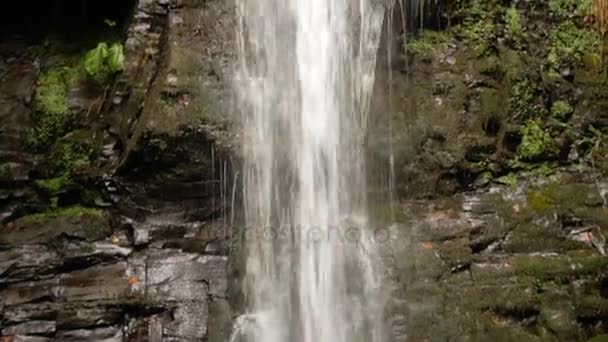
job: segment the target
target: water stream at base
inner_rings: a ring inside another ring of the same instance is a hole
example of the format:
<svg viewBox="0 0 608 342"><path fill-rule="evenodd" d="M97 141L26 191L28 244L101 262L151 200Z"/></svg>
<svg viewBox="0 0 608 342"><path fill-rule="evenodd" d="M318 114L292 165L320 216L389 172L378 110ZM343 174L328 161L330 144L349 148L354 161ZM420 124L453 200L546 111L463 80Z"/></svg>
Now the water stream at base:
<svg viewBox="0 0 608 342"><path fill-rule="evenodd" d="M238 58L235 79L239 109L242 113L244 166L242 176L244 187L246 273L243 282L246 313L237 319L231 341L266 342L382 342L382 303L379 299L379 265L373 231L368 225L364 147L366 127L385 6L380 0L237 0L237 30Z"/></svg>

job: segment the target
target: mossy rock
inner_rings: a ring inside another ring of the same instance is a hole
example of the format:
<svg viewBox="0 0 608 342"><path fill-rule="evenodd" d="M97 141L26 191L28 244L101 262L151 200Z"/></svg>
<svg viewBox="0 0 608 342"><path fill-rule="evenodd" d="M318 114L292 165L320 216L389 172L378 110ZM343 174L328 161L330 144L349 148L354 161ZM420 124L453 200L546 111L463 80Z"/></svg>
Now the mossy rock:
<svg viewBox="0 0 608 342"><path fill-rule="evenodd" d="M592 338L587 341L588 342L608 342L608 334L602 334L604 335L599 335Z"/></svg>
<svg viewBox="0 0 608 342"><path fill-rule="evenodd" d="M598 255L590 251L578 251L556 256L536 256L522 255L514 257L511 263L513 274L533 277L544 281L548 280L565 281L576 279L587 276L592 276L598 274L602 274L608 271L608 258L604 256Z"/></svg>
<svg viewBox="0 0 608 342"><path fill-rule="evenodd" d="M29 144L32 149L39 152L51 145L60 137L68 131L73 125L75 114L69 109L68 96L69 92L83 80L87 78L81 60L77 57L64 57L56 65L49 69L42 72L38 80L33 101L33 124L29 136Z"/></svg>
<svg viewBox="0 0 608 342"><path fill-rule="evenodd" d="M508 238L502 243L502 247L509 253L522 253L545 252L562 252L586 248L584 242L574 241L563 236L563 234L557 227L553 227L539 223L531 222L520 225L510 233Z"/></svg>
<svg viewBox="0 0 608 342"><path fill-rule="evenodd" d="M439 253L442 259L446 261L451 267L462 267L470 264L472 257L472 251L469 245L469 240L466 238L457 239L448 241L440 245L439 249Z"/></svg>
<svg viewBox="0 0 608 342"><path fill-rule="evenodd" d="M25 216L15 221L13 225L7 226L0 230L0 243L5 243L11 245L43 243L51 241L54 238L63 234L90 241L103 239L111 233L110 216L105 212L99 209L76 206L59 209L43 213L38 213Z"/></svg>
<svg viewBox="0 0 608 342"><path fill-rule="evenodd" d="M520 278L500 278L500 281L493 281L489 280L483 283L457 284L459 289L453 288L448 288L445 290L451 293L454 291L460 294L456 296L447 294L450 298L447 305L461 308L464 310L484 311L489 310L499 312L520 312L520 313L537 311L541 302L537 289L536 283L534 279L529 277L522 277Z"/></svg>

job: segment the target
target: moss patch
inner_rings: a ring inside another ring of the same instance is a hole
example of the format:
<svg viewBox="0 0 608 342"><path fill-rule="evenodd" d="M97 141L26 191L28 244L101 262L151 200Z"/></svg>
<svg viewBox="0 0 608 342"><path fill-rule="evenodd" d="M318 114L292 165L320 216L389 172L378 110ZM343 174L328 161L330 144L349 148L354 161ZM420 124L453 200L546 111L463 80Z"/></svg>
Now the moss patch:
<svg viewBox="0 0 608 342"><path fill-rule="evenodd" d="M569 102L562 100L560 100L553 103L550 112L552 117L557 119L560 120L564 120L568 118L573 112L574 110L572 106L571 106Z"/></svg>
<svg viewBox="0 0 608 342"><path fill-rule="evenodd" d="M537 91L537 87L532 82L527 79L523 79L515 82L511 87L509 99L509 107L511 114L514 118L521 118L530 116L533 106L533 102Z"/></svg>
<svg viewBox="0 0 608 342"><path fill-rule="evenodd" d="M559 76L559 71L562 66L568 64L575 64L580 63L586 54L590 54L595 55L599 59L600 48L601 44L601 37L597 31L590 28L580 27L571 20L567 20L560 24L550 32L549 36L550 46L549 53L547 57L547 61L550 75Z"/></svg>
<svg viewBox="0 0 608 342"><path fill-rule="evenodd" d="M515 274L530 276L543 280L555 280L564 281L597 274L602 274L608 270L608 258L588 252L573 252L563 255L547 257L531 256L516 256L511 264Z"/></svg>
<svg viewBox="0 0 608 342"><path fill-rule="evenodd" d="M409 42L407 47L410 52L416 55L427 58L432 57L432 53L436 50L438 45L446 42L448 38L447 34L443 32L434 31L430 30L423 30L419 37L413 41Z"/></svg>
<svg viewBox="0 0 608 342"><path fill-rule="evenodd" d="M516 48L520 48L526 39L527 35L525 31L520 13L518 9L514 7L510 7L512 8L507 9L505 16L505 28L506 32L510 39L513 43Z"/></svg>
<svg viewBox="0 0 608 342"><path fill-rule="evenodd" d="M38 150L47 147L53 143L55 139L66 133L74 117L68 106L68 94L71 88L73 87L84 78L83 68L79 60L71 58L67 58L57 65L42 73L38 80L33 103L34 110L33 123L29 138L29 144L33 149Z"/></svg>
<svg viewBox="0 0 608 342"><path fill-rule="evenodd" d="M590 13L592 6L592 0L548 0L548 6L551 13L560 17L567 17L578 16L583 17Z"/></svg>
<svg viewBox="0 0 608 342"><path fill-rule="evenodd" d="M95 208L90 208L79 206L74 206L42 213L38 213L25 216L17 220L16 223L18 225L28 225L36 223L42 223L46 221L59 218L82 217L87 216L97 218L103 218L103 211Z"/></svg>
<svg viewBox="0 0 608 342"><path fill-rule="evenodd" d="M555 144L549 133L545 132L538 122L530 120L521 130L522 141L518 149L518 156L524 160L536 160L542 157L544 157L555 152Z"/></svg>

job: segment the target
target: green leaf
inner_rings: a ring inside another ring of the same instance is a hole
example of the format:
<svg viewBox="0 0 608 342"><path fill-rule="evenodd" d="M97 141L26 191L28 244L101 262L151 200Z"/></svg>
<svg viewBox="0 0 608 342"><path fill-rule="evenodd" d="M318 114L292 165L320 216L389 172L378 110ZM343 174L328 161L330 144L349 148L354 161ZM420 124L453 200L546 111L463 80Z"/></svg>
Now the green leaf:
<svg viewBox="0 0 608 342"><path fill-rule="evenodd" d="M122 44L116 43L110 47L109 51L108 60L108 64L112 73L114 73L123 70L124 66L124 57L123 48Z"/></svg>
<svg viewBox="0 0 608 342"><path fill-rule="evenodd" d="M116 21L111 20L109 19L105 19L104 22L107 26L111 27L115 27L117 25Z"/></svg>
<svg viewBox="0 0 608 342"><path fill-rule="evenodd" d="M509 186L515 186L517 183L517 178L515 174L510 173L510 174L500 177L496 179L496 182L502 184Z"/></svg>
<svg viewBox="0 0 608 342"><path fill-rule="evenodd" d="M109 52L107 44L104 42L98 44L96 48L88 52L85 57L85 68L88 74L97 79L101 79L104 78L107 71L105 66L105 62L108 57Z"/></svg>

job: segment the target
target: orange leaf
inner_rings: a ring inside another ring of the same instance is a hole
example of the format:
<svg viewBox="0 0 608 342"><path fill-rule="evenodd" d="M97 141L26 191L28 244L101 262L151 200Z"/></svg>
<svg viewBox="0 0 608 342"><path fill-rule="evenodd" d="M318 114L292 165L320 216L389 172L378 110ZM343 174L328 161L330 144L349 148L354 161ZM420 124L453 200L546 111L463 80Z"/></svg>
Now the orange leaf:
<svg viewBox="0 0 608 342"><path fill-rule="evenodd" d="M132 276L128 278L128 283L131 287L132 286L138 283L139 281L138 277L136 276Z"/></svg>
<svg viewBox="0 0 608 342"><path fill-rule="evenodd" d="M422 244L421 242L421 247L426 250L432 250L433 248L433 244L430 242L423 242Z"/></svg>
<svg viewBox="0 0 608 342"><path fill-rule="evenodd" d="M2 342L12 342L13 339L12 336L3 336L2 338Z"/></svg>

